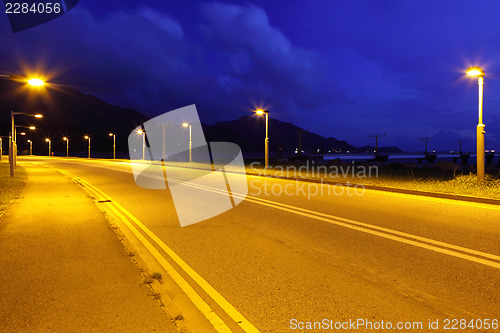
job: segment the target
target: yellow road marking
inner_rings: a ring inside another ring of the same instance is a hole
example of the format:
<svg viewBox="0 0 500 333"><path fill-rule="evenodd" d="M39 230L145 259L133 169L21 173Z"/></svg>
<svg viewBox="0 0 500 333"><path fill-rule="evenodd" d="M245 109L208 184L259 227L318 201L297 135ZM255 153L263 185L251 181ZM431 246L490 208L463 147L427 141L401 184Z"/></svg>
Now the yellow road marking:
<svg viewBox="0 0 500 333"><path fill-rule="evenodd" d="M104 200L112 200L107 205L126 225L160 263L172 277L181 288L212 324L218 332L232 332L222 320L209 306L196 292L175 270L154 247L119 211L123 212L127 216L168 254L170 258L186 272L215 302L245 331L259 333L258 329L254 326L235 308L218 292L203 278L186 263L180 257L152 232L134 216L109 196L83 179L77 177L66 172L62 172L82 183L95 193L100 195Z"/></svg>
<svg viewBox="0 0 500 333"><path fill-rule="evenodd" d="M249 201L285 211L319 220L382 237L415 246L482 264L496 268L500 268L500 263L480 258L474 257L473 255L500 261L500 256L462 247L431 239L373 225L331 215L302 208L272 201L256 197L249 197L236 193L232 194ZM221 194L228 194L207 186L182 182L183 184ZM418 197L422 200L440 201L445 200L455 202L449 199L438 199L436 198ZM391 193L389 195L402 196L412 196L407 194ZM476 208L478 204L465 202L465 203ZM493 205L487 205L494 207L491 209L500 209ZM325 186L335 186L337 185L323 184ZM456 252L451 250L461 251ZM464 252L469 254L460 253Z"/></svg>
<svg viewBox="0 0 500 333"><path fill-rule="evenodd" d="M425 196L417 194L410 194L393 192L373 189L366 189L364 191L383 195L416 200L426 201L456 205L483 209L498 210L500 211L500 205L499 205L466 201L444 198L440 198ZM308 179L288 179L276 178L262 175L248 174L247 175L241 174L241 176L260 178L265 178L280 181L288 181L293 182L297 181L304 182L308 182ZM107 166L107 167L89 163L84 164L88 166L128 173L132 173L132 170L122 170ZM142 164L135 162L121 162L101 161L103 160L97 162L113 164L118 163L123 165L138 164ZM64 160L64 158L59 158L59 162L75 164L81 164L80 161ZM324 186L344 186L340 184L339 185L313 182L316 184L320 184ZM173 166L167 165L170 167L184 169L188 169L180 166ZM490 198L475 197L481 199L488 199ZM95 162L86 160L83 162ZM449 195L451 193L440 193ZM43 157L41 158L50 159L47 157ZM368 186L370 184L363 184ZM353 183L352 185L357 185Z"/></svg>
<svg viewBox="0 0 500 333"><path fill-rule="evenodd" d="M500 261L500 256L495 255L446 243L390 229L335 216L268 200L255 197L250 198L248 196L245 201L250 201L259 204L319 220L367 233L389 239L419 247L482 264L496 268L500 268L500 263L472 256L473 255ZM206 186L183 182L184 185L194 187L221 194L226 194L225 192ZM245 198L242 194L233 193L233 195L241 198ZM471 254L471 255L453 251L451 250L455 250Z"/></svg>

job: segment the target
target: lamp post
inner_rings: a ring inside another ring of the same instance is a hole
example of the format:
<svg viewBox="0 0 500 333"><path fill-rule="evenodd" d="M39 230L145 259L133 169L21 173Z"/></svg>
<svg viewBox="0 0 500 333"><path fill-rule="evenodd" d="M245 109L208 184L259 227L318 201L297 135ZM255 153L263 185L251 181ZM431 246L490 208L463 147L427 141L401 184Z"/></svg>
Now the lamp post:
<svg viewBox="0 0 500 333"><path fill-rule="evenodd" d="M66 149L67 157L69 157L69 139L67 137L63 137L63 141L66 141Z"/></svg>
<svg viewBox="0 0 500 333"><path fill-rule="evenodd" d="M32 153L32 141L31 140L27 140L27 141L30 145L30 151L29 149L30 152L29 154L31 157Z"/></svg>
<svg viewBox="0 0 500 333"><path fill-rule="evenodd" d="M27 114L23 112L17 112L11 111L11 136L9 148L9 153L10 173L10 177L14 177L14 169L16 165L17 155L16 131L16 127L14 117L16 115ZM35 114L33 115L28 115L37 118L42 118L44 117L40 114ZM31 129L35 129L34 125L29 127Z"/></svg>
<svg viewBox="0 0 500 333"><path fill-rule="evenodd" d="M85 139L88 140L88 158L90 158L90 154L91 140L89 136L84 136Z"/></svg>
<svg viewBox="0 0 500 333"><path fill-rule="evenodd" d="M22 114L24 113L11 111L11 117L12 129L10 138L9 143L9 153L10 173L10 177L14 177L14 169L16 164L17 148L15 131L14 116L16 114ZM1 74L0 78L15 81L28 83L29 85L39 87L45 84L43 80L36 78L26 78L25 76L17 75L5 75ZM39 118L43 117L40 115L35 115L35 117Z"/></svg>
<svg viewBox="0 0 500 333"><path fill-rule="evenodd" d="M189 127L189 162L192 162L192 127L191 125L187 123L183 123L182 126L185 127Z"/></svg>
<svg viewBox="0 0 500 333"><path fill-rule="evenodd" d="M45 140L48 144L48 155L50 158L51 154L51 140L48 138L45 139Z"/></svg>
<svg viewBox="0 0 500 333"><path fill-rule="evenodd" d="M478 123L476 133L477 131L477 180L480 182L484 181L485 175L485 125L483 122L483 92L484 78L485 74L484 70L479 67L469 67L466 72L467 75L475 77L478 77L479 94L478 105Z"/></svg>
<svg viewBox="0 0 500 333"><path fill-rule="evenodd" d="M108 133L110 134L108 135L113 137L113 159L117 158L116 157L116 138L115 134L111 133Z"/></svg>
<svg viewBox="0 0 500 333"><path fill-rule="evenodd" d="M142 134L143 147L142 156L142 160L145 160L145 131L141 129L138 129L137 132L138 134Z"/></svg>
<svg viewBox="0 0 500 333"><path fill-rule="evenodd" d="M269 120L269 111L267 110L259 109L254 112L258 115L265 115L266 123L266 127L265 146L265 167L266 169L269 165L269 140L268 136Z"/></svg>

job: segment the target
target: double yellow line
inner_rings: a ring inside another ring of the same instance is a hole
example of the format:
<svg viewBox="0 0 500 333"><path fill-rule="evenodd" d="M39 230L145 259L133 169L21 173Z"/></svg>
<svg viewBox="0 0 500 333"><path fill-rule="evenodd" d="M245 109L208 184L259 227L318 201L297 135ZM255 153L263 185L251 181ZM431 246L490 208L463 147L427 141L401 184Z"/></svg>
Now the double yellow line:
<svg viewBox="0 0 500 333"><path fill-rule="evenodd" d="M347 228L403 243L459 258L496 268L500 268L500 256L495 255L427 238L374 225L335 216L299 207L255 197L249 197L233 192L232 195L239 198L245 199L245 201L250 202L310 218L326 222ZM201 185L178 181L170 179L170 181L181 183L185 185L216 193L227 196L227 192L210 187ZM327 187L332 185L323 185Z"/></svg>
<svg viewBox="0 0 500 333"><path fill-rule="evenodd" d="M134 216L118 203L109 196L88 182L69 173L62 171L59 171L86 187L95 194L97 199L105 204L130 230L147 249L167 272L182 290L209 321L217 332L225 333L232 332L226 324L191 286L175 269L155 247L142 233L146 235L156 244L200 287L207 293L230 318L236 322L243 331L250 333L259 333L258 329L254 326L235 308L202 277L185 262L169 247Z"/></svg>

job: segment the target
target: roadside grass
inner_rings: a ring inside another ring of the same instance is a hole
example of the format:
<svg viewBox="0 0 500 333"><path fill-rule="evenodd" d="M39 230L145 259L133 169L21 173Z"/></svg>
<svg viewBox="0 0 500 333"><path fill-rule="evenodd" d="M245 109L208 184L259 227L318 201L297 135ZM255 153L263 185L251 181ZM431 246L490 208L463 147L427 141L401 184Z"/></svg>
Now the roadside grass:
<svg viewBox="0 0 500 333"><path fill-rule="evenodd" d="M500 170L492 171L487 174L483 183L479 184L476 179L476 175L468 170L443 170L433 165L417 166L406 166L401 163L371 164L358 164L357 167L375 167L377 171L371 174L367 173L362 177L358 177L356 173L347 172L343 175L341 171L333 176L331 172L331 165L326 165L327 171L317 172L310 165L306 166L302 163L293 163L273 165L266 169L259 163L252 165L246 165L246 174L251 175L257 175L275 177L284 177L298 179L322 180L341 184L346 183L368 185L417 191L422 191L500 199ZM208 170L212 169L211 164L180 162L168 162L167 166L194 168ZM225 171L230 171L240 172L239 168L224 167ZM343 163L338 167L345 168L353 164ZM318 168L319 164L313 167Z"/></svg>
<svg viewBox="0 0 500 333"><path fill-rule="evenodd" d="M8 208L11 203L17 196L23 187L27 178L26 173L24 169L18 165L15 171L15 177L13 178L10 177L10 170L9 163L3 159L0 163L0 217L7 208Z"/></svg>
<svg viewBox="0 0 500 333"><path fill-rule="evenodd" d="M367 172L361 177L357 177L356 173L336 174L329 171L325 172L310 171L309 169L299 170L300 165L290 168L290 165L275 165L265 169L259 166L247 166L246 171L248 175L258 175L276 177L283 177L301 179L321 180L342 184L346 183L368 185L383 187L420 191L433 192L489 198L500 199L500 170L486 175L484 183L479 184L474 173L464 173L453 170L448 170L444 171L437 168L428 167L422 168L403 168L399 165L392 166L388 165L380 166L377 171L370 174Z"/></svg>

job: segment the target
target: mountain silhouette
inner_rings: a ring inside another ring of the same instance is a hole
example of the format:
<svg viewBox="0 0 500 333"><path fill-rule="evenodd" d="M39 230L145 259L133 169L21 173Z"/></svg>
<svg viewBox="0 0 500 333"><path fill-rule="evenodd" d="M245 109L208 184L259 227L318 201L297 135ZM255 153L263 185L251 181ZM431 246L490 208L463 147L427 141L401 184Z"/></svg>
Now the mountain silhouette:
<svg viewBox="0 0 500 333"><path fill-rule="evenodd" d="M52 139L52 151L57 155L65 155L66 143L61 139L67 136L70 140L70 154L75 155L86 156L88 142L84 138L85 134L91 137L91 149L94 156L99 156L100 152L110 154L113 142L108 133L116 134L117 152L121 152L120 156L127 157L128 147L127 139L131 131L149 118L135 110L111 105L93 96L82 93L68 87L32 88L23 83L0 79L0 111L0 135L7 136L10 131L10 110L32 114L40 113L44 115L43 119L37 119L24 115L15 115L16 125L37 126L36 130L17 128L18 149L21 155L29 150L28 138L33 141L33 154L45 155L49 152L45 138ZM302 132L302 148L306 153L321 152L362 153L373 152L374 147L368 146L358 148L344 141L331 137L327 138L300 128L294 124L269 118L270 152L294 152L299 146L299 132ZM265 121L263 117L245 116L235 120L219 122L211 125L202 124L207 141L223 141L237 143L244 152L263 152L265 133ZM398 147L381 147L379 152L400 152ZM7 152L8 142L4 139L3 148ZM18 135L25 131L25 136Z"/></svg>
<svg viewBox="0 0 500 333"><path fill-rule="evenodd" d="M373 153L376 147L370 146L366 146L358 148L344 141L331 137L326 138L322 136L305 130L289 122L283 122L273 118L269 118L269 144L271 152L281 151L286 152L292 152L299 148L299 133L302 132L302 150L306 153L310 153L319 152L324 153L333 152L344 153L348 152L353 153ZM251 116L244 116L236 120L220 122L210 125L205 125L204 130L207 141L224 141L233 142L237 144L241 147L243 152L262 152L264 147L265 129L265 120L263 117ZM379 147L379 152L402 152L398 147Z"/></svg>
<svg viewBox="0 0 500 333"><path fill-rule="evenodd" d="M113 139L107 135L111 132L116 133L117 151L127 151L127 138L131 131L148 119L136 110L114 106L106 103L96 97L82 93L68 87L43 88L27 87L26 84L5 80L0 80L0 119L0 135L7 136L11 130L10 111L21 112L28 114L43 114L43 119L37 119L24 115L15 115L15 121L16 125L36 126L36 131L22 128L17 129L18 151L22 152L28 149L27 139L33 140L33 154L48 154L45 138L52 139L52 151L60 155L66 152L66 144L61 138L65 136L70 139L70 152L86 152L88 143L83 138L88 134L91 138L91 151L112 151ZM26 136L20 136L20 132L26 132ZM3 148L7 149L6 139Z"/></svg>

